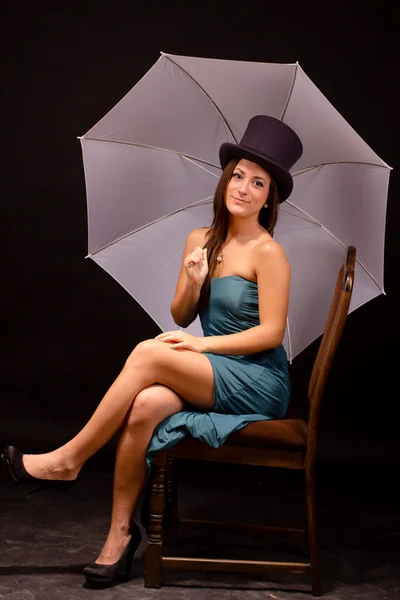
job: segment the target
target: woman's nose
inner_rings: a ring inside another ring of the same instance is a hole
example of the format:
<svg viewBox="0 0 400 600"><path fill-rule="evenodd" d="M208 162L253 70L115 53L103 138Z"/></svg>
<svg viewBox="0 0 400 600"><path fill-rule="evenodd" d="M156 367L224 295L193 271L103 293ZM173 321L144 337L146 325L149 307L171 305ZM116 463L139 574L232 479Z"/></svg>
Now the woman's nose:
<svg viewBox="0 0 400 600"><path fill-rule="evenodd" d="M239 184L238 188L239 192L244 194L247 193L248 182L247 182L243 179L242 178L239 182Z"/></svg>

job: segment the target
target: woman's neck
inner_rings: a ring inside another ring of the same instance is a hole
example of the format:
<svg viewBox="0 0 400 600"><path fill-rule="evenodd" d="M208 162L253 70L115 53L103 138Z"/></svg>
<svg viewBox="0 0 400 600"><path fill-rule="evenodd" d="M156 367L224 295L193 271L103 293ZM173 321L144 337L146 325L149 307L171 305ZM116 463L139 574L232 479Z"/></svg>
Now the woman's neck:
<svg viewBox="0 0 400 600"><path fill-rule="evenodd" d="M257 230L262 229L261 224L257 221L245 223L230 223L228 227L227 235L226 240L234 239L240 241L248 237L257 232Z"/></svg>

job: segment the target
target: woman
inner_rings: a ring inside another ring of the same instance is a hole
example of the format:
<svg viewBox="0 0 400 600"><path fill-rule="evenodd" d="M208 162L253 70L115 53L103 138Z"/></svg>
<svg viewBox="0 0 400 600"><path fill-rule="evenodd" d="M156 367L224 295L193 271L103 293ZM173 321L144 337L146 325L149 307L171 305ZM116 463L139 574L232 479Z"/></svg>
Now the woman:
<svg viewBox="0 0 400 600"><path fill-rule="evenodd" d="M279 203L290 195L293 183L289 170L302 154L302 145L296 133L282 122L272 117L261 115L251 118L240 144L223 144L220 149L220 160L223 172L214 197L214 219L210 228L195 229L188 234L171 313L178 326L187 327L199 313L205 337L197 337L182 331L169 331L138 344L128 358L122 370L83 429L70 441L52 452L40 455L24 455L13 446L6 447L2 458L12 478L22 483L39 483L42 488L51 487L66 488L72 485L84 463L121 429L116 457L111 525L107 540L97 560L83 570L87 581L92 584L108 585L119 577L128 575L133 555L140 542L140 530L132 520L146 480L146 454L155 430L162 422L189 407L200 414L212 412L226 415L226 436L230 430L229 420L236 416L232 431L254 419L283 418L290 400L290 385L286 354L282 344L287 318L290 281L290 267L283 249L273 238Z"/></svg>

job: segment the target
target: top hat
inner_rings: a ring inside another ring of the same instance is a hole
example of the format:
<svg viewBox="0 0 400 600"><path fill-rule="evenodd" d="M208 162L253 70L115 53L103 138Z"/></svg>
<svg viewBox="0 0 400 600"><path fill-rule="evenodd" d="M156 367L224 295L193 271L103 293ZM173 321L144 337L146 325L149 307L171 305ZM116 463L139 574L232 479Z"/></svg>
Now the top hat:
<svg viewBox="0 0 400 600"><path fill-rule="evenodd" d="M221 165L223 169L232 158L244 158L256 163L266 170L275 181L277 185L280 203L288 198L293 188L293 180L289 170L302 155L303 147L299 137L289 126L280 120L270 116L258 115L250 119L245 132L239 144L223 143L220 148L219 155Z"/></svg>

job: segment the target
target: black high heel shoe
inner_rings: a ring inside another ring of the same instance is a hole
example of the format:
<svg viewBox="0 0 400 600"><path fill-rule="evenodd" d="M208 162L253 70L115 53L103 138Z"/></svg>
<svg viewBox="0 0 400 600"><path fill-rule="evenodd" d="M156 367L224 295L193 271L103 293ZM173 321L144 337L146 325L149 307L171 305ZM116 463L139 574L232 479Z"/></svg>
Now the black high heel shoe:
<svg viewBox="0 0 400 600"><path fill-rule="evenodd" d="M129 578L133 557L141 541L141 533L137 524L133 522L132 531L132 536L127 546L118 561L110 565L92 563L85 568L83 572L87 582L93 587L104 587L108 586L117 580L128 580Z"/></svg>
<svg viewBox="0 0 400 600"><path fill-rule="evenodd" d="M28 495L48 489L54 489L65 490L70 489L77 480L59 480L41 479L31 476L26 470L23 463L23 453L17 448L9 445L1 456L1 460L4 468L14 483L21 484L36 484L37 487L25 494Z"/></svg>

